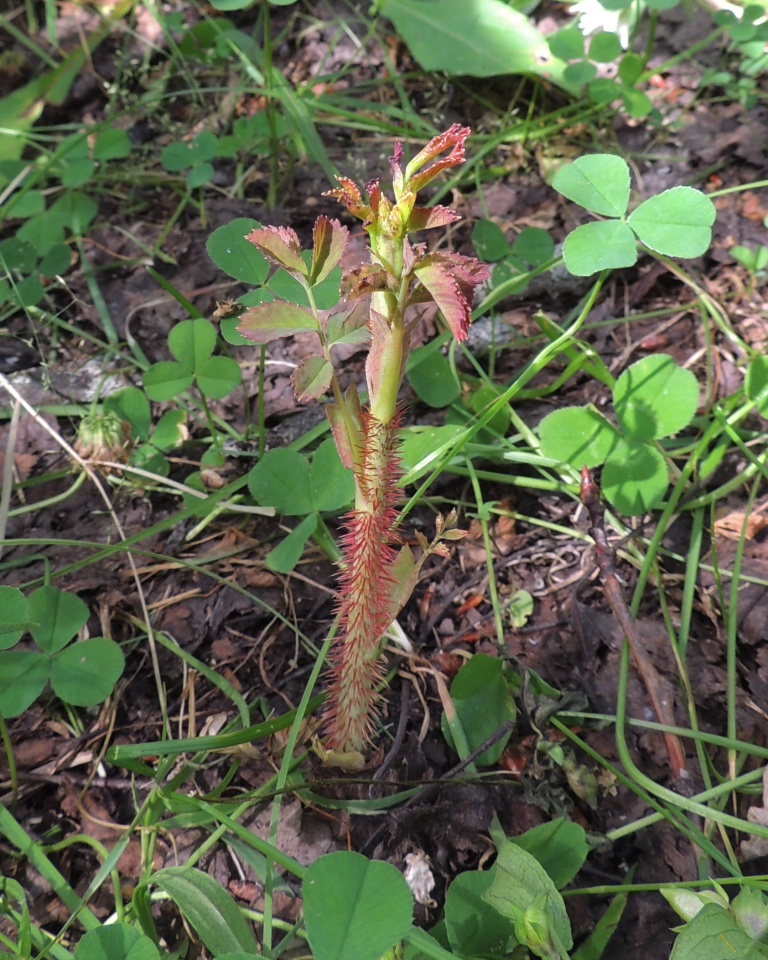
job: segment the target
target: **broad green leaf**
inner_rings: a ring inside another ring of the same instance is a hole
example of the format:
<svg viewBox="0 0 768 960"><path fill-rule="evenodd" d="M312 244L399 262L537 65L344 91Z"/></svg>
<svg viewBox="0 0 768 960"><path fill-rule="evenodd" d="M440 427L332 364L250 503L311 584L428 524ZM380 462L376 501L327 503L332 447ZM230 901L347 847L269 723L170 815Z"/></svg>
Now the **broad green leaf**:
<svg viewBox="0 0 768 960"><path fill-rule="evenodd" d="M173 361L160 361L145 370L142 378L144 390L149 398L156 402L164 402L175 398L188 389L192 385L194 378L193 372L184 365Z"/></svg>
<svg viewBox="0 0 768 960"><path fill-rule="evenodd" d="M768 356L758 356L751 361L745 379L745 390L747 398L755 403L762 417L768 416Z"/></svg>
<svg viewBox="0 0 768 960"><path fill-rule="evenodd" d="M48 681L49 671L49 661L45 654L35 651L9 651L0 653L0 714L6 718L12 718L20 715L34 702L44 689Z"/></svg>
<svg viewBox="0 0 768 960"><path fill-rule="evenodd" d="M482 384L479 388L471 392L464 400L465 404L478 416L485 414L490 406L495 404L494 413L485 425L484 430L497 433L502 436L506 434L511 422L511 411L508 403L498 403L500 394L497 388L489 384Z"/></svg>
<svg viewBox="0 0 768 960"><path fill-rule="evenodd" d="M336 512L352 504L355 496L355 486L353 473L343 466L333 440L329 438L321 443L313 455L310 470L310 479L311 497L315 510L322 512Z"/></svg>
<svg viewBox="0 0 768 960"><path fill-rule="evenodd" d="M51 221L57 221L76 237L82 235L98 213L98 204L89 196L83 193L75 191L67 191L51 206L44 216L50 227Z"/></svg>
<svg viewBox="0 0 768 960"><path fill-rule="evenodd" d="M596 214L613 217L620 217L625 214L629 202L630 190L630 176L628 164L621 157L607 154L595 154L581 157L572 163L559 169L552 182L552 186L565 197Z"/></svg>
<svg viewBox="0 0 768 960"><path fill-rule="evenodd" d="M628 218L628 222L639 238L649 249L664 255L685 258L695 258L705 253L711 242L711 228L717 214L712 200L699 191L687 186L678 186L650 198L637 207Z"/></svg>
<svg viewBox="0 0 768 960"><path fill-rule="evenodd" d="M550 877L558 890L562 889L576 876L586 860L589 850L584 829L578 823L559 818L533 828L510 840L536 858Z"/></svg>
<svg viewBox="0 0 768 960"><path fill-rule="evenodd" d="M29 598L29 609L30 619L36 622L30 631L38 647L47 654L55 653L68 643L88 621L89 611L84 602L77 595L49 586L44 586L33 592Z"/></svg>
<svg viewBox="0 0 768 960"><path fill-rule="evenodd" d="M104 402L104 408L105 412L114 414L130 424L132 437L135 441L144 442L149 438L151 423L151 411L149 402L145 393L136 387L127 387L106 398Z"/></svg>
<svg viewBox="0 0 768 960"><path fill-rule="evenodd" d="M13 587L0 586L0 650L7 649L14 646L22 636L31 626L28 602L21 591Z"/></svg>
<svg viewBox="0 0 768 960"><path fill-rule="evenodd" d="M160 954L152 940L135 927L125 923L120 922L102 926L88 932L78 942L74 955L74 960L160 960Z"/></svg>
<svg viewBox="0 0 768 960"><path fill-rule="evenodd" d="M31 189L24 192L19 192L6 200L4 211L5 218L24 219L37 215L43 212L45 208L45 200L41 191ZM4 181L3 171L0 169L0 183Z"/></svg>
<svg viewBox="0 0 768 960"><path fill-rule="evenodd" d="M186 867L173 867L160 870L151 877L151 882L166 892L177 905L187 920L198 934L203 943L214 956L224 953L244 953L253 955L257 953L256 942L248 924L229 893L212 877L196 868Z"/></svg>
<svg viewBox="0 0 768 960"><path fill-rule="evenodd" d="M614 409L622 429L627 436L635 440L649 440L669 436L683 429L690 424L695 415L699 399L698 383L691 372L678 366L671 357L662 354L648 356L631 365L617 379L613 393Z"/></svg>
<svg viewBox="0 0 768 960"><path fill-rule="evenodd" d="M36 267L39 259L37 251L32 242L15 236L0 242L0 265L7 270L14 270L24 273L31 273Z"/></svg>
<svg viewBox="0 0 768 960"><path fill-rule="evenodd" d="M441 344L439 340L434 341L411 351L406 363L406 374L411 385L419 398L430 406L437 408L446 407L460 396L460 385L456 371L441 351Z"/></svg>
<svg viewBox="0 0 768 960"><path fill-rule="evenodd" d="M123 159L129 156L132 148L131 140L126 132L118 128L108 127L99 132L96 136L93 149L94 159L102 162L115 159Z"/></svg>
<svg viewBox="0 0 768 960"><path fill-rule="evenodd" d="M580 87L593 81L597 75L597 66L588 60L581 60L566 67L564 71L564 77L575 86Z"/></svg>
<svg viewBox="0 0 768 960"><path fill-rule="evenodd" d="M254 342L263 343L282 337L290 336L301 331L318 329L317 323L312 315L306 310L292 303L277 301L272 303L265 303L248 309L242 316L238 325L238 332L244 337Z"/></svg>
<svg viewBox="0 0 768 960"><path fill-rule="evenodd" d="M192 190L203 186L208 183L213 179L215 172L213 165L207 161L203 161L195 164L187 175L186 182L188 189Z"/></svg>
<svg viewBox="0 0 768 960"><path fill-rule="evenodd" d="M263 506L272 506L279 513L286 516L302 516L314 512L310 484L310 466L306 458L295 451L284 448L268 450L250 472L248 478L248 488L255 501Z"/></svg>
<svg viewBox="0 0 768 960"><path fill-rule="evenodd" d="M525 227L515 239L512 250L515 259L524 261L528 266L535 267L543 264L554 257L555 244L551 235L545 229L534 227Z"/></svg>
<svg viewBox="0 0 768 960"><path fill-rule="evenodd" d="M89 158L79 158L66 161L59 176L62 185L70 190L87 184L92 177L96 168L96 164Z"/></svg>
<svg viewBox="0 0 768 960"><path fill-rule="evenodd" d="M549 458L569 464L578 470L583 466L593 468L604 463L611 450L618 443L619 435L615 428L596 410L590 407L567 407L548 414L542 421L539 427L542 451Z"/></svg>
<svg viewBox="0 0 768 960"><path fill-rule="evenodd" d="M305 920L308 939L315 960L380 960L385 953L403 939L412 927L413 907L412 895L402 874L390 864L379 861L371 861L359 854L351 852L337 852L319 858L308 868L302 886Z"/></svg>
<svg viewBox="0 0 768 960"><path fill-rule="evenodd" d="M620 439L606 461L601 477L602 491L611 504L623 515L632 516L645 514L658 504L668 487L669 479L666 461L658 451L645 443Z"/></svg>
<svg viewBox="0 0 768 960"><path fill-rule="evenodd" d="M500 913L483 898L495 878L496 869L494 865L489 871L472 871L459 874L450 885L446 894L445 907L445 923L448 940L453 951L460 957L508 956L518 943L514 933L514 920Z"/></svg>
<svg viewBox="0 0 768 960"><path fill-rule="evenodd" d="M162 451L168 451L176 447L183 442L187 434L185 427L186 416L183 410L169 410L160 417L151 435L152 445Z"/></svg>
<svg viewBox="0 0 768 960"><path fill-rule="evenodd" d="M461 668L451 684L450 695L471 751L488 739L500 726L516 717L516 709L508 686L503 675L503 661L483 654L476 654ZM490 766L497 762L511 736L511 731L475 759L477 766ZM452 737L445 713L443 713L441 721L442 732L450 746L454 746Z"/></svg>
<svg viewBox="0 0 768 960"><path fill-rule="evenodd" d="M314 534L318 524L318 517L317 513L311 513L289 534L275 547L267 554L264 561L267 568L277 573L286 574L292 571L301 559L307 540Z"/></svg>
<svg viewBox="0 0 768 960"><path fill-rule="evenodd" d="M171 172L180 172L191 166L193 162L192 152L187 144L182 142L172 142L165 147L161 154L160 159L161 164L166 171Z"/></svg>
<svg viewBox="0 0 768 960"><path fill-rule="evenodd" d="M16 234L15 240L30 243L38 257L44 257L48 251L65 240L66 234L65 226L57 220L51 220L45 213L30 219L20 227Z"/></svg>
<svg viewBox="0 0 768 960"><path fill-rule="evenodd" d="M475 0L470 8L464 0L385 0L380 7L382 13L391 20L422 68L428 71L442 71L452 75L486 77L510 74L536 74L547 77L560 86L568 87L562 80L563 64L551 56L545 39L533 25L529 18L498 0Z"/></svg>
<svg viewBox="0 0 768 960"><path fill-rule="evenodd" d="M503 230L495 222L488 220L479 220L474 225L471 237L476 254L482 260L486 262L497 262L510 253L510 247Z"/></svg>
<svg viewBox="0 0 768 960"><path fill-rule="evenodd" d="M308 309L310 305L306 289L297 278L284 269L278 269L270 278L267 284L267 288L274 296L277 301L284 301Z"/></svg>
<svg viewBox="0 0 768 960"><path fill-rule="evenodd" d="M205 245L209 256L218 267L230 276L245 283L257 286L264 284L269 271L269 263L263 255L253 244L246 240L246 236L261 226L258 221L248 218L239 218L213 231Z"/></svg>
<svg viewBox="0 0 768 960"><path fill-rule="evenodd" d="M632 86L638 81L644 70L646 63L645 58L631 52L627 52L622 58L619 64L618 73L619 78L624 85Z"/></svg>
<svg viewBox="0 0 768 960"><path fill-rule="evenodd" d="M499 847L494 881L483 897L502 914L515 922L515 932L518 940L528 946L537 956L555 959L561 956L562 950L569 951L573 944L570 925L563 899L550 877L534 856L509 840Z"/></svg>
<svg viewBox="0 0 768 960"><path fill-rule="evenodd" d="M305 356L300 362L291 376L291 380L297 400L301 402L306 402L323 396L330 388L333 376L333 367L323 356Z"/></svg>
<svg viewBox="0 0 768 960"><path fill-rule="evenodd" d="M60 699L75 706L87 707L102 703L111 693L125 666L124 654L118 644L108 638L94 637L72 644L55 655L50 666L50 680L53 690Z"/></svg>
<svg viewBox="0 0 768 960"><path fill-rule="evenodd" d="M628 115L633 118L640 119L645 118L653 109L653 104L647 94L640 90L635 89L631 87L623 86L621 89L621 98L625 109Z"/></svg>
<svg viewBox="0 0 768 960"><path fill-rule="evenodd" d="M56 275L65 273L68 269L72 260L72 256L71 251L68 245L64 243L58 243L48 249L38 264L38 269L41 274L46 277L52 277Z"/></svg>
<svg viewBox="0 0 768 960"><path fill-rule="evenodd" d="M447 424L440 426L417 426L406 428L402 431L402 438L399 449L399 454L404 473L403 483L412 483L436 466L437 461L445 455L446 451L453 442L463 431L463 426L456 424Z"/></svg>
<svg viewBox="0 0 768 960"><path fill-rule="evenodd" d="M607 32L602 31L592 37L589 48L589 56L591 60L601 63L609 63L618 60L622 54L622 48L619 39L615 33Z"/></svg>
<svg viewBox="0 0 768 960"><path fill-rule="evenodd" d="M603 105L611 104L616 100L620 99L624 87L614 79L606 78L598 78L589 83L587 87L587 93L591 101L596 104Z"/></svg>
<svg viewBox="0 0 768 960"><path fill-rule="evenodd" d="M198 370L211 355L216 345L216 331L213 325L207 319L198 318L181 321L172 328L168 337L169 349L176 359L191 370Z"/></svg>
<svg viewBox="0 0 768 960"><path fill-rule="evenodd" d="M552 34L548 38L549 47L552 55L564 61L574 60L583 58L585 53L584 36L577 26L570 26L561 29Z"/></svg>
<svg viewBox="0 0 768 960"><path fill-rule="evenodd" d="M608 220L584 224L573 231L567 236L563 246L563 255L568 272L576 276L588 276L606 269L617 269L633 266L637 260L637 251L635 238L630 227L621 220Z"/></svg>
<svg viewBox="0 0 768 960"><path fill-rule="evenodd" d="M734 918L728 910L716 904L707 904L683 929L677 938L670 955L670 960L735 960L739 958L754 960L764 960L768 955L768 947L760 945L738 927Z"/></svg>
<svg viewBox="0 0 768 960"><path fill-rule="evenodd" d="M239 364L230 357L214 356L208 358L199 368L196 375L197 386L206 398L215 400L224 398L242 383L242 376Z"/></svg>

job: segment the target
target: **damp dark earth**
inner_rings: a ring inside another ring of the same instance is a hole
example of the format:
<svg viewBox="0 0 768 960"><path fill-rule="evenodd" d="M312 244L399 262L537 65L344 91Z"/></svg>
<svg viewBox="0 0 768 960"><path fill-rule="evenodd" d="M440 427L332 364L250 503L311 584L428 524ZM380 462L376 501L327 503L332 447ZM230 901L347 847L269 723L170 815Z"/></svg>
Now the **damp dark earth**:
<svg viewBox="0 0 768 960"><path fill-rule="evenodd" d="M338 2L17 2L0 13L0 953L51 960L494 958L722 960L768 956L768 360L768 10L763 3L382 0L372 6Z"/></svg>

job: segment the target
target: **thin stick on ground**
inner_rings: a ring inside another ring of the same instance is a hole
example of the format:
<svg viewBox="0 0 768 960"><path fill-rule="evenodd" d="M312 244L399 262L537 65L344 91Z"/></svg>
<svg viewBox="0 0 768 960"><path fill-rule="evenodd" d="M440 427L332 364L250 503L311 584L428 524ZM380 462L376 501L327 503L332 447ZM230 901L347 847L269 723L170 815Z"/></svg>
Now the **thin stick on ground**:
<svg viewBox="0 0 768 960"><path fill-rule="evenodd" d="M604 524L604 510L597 486L589 470L583 466L581 473L580 499L588 512L590 520L590 534L594 540L596 548L596 558L605 596L614 615L622 630L659 722L668 727L676 726L672 705L663 690L661 679L642 643L634 621L631 616L617 575L613 551L607 539ZM686 772L685 756L679 736L671 733L663 733L673 775L676 780Z"/></svg>

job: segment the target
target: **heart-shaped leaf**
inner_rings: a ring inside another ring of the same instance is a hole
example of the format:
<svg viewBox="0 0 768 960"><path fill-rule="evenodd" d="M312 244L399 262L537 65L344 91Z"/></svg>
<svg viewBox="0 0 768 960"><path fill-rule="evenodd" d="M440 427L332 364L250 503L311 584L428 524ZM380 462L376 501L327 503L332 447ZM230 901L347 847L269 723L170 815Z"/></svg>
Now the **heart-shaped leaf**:
<svg viewBox="0 0 768 960"><path fill-rule="evenodd" d="M678 186L648 199L634 210L627 221L643 244L652 250L663 255L685 258L693 258L703 255L710 245L712 235L711 228L716 216L716 210L712 201L699 191L687 186Z"/></svg>
<svg viewBox="0 0 768 960"><path fill-rule="evenodd" d="M315 960L377 960L406 936L412 926L413 906L412 895L402 874L388 863L369 860L360 854L343 851L320 857L308 868L302 887L307 935Z"/></svg>
<svg viewBox="0 0 768 960"><path fill-rule="evenodd" d="M582 157L557 171L551 185L564 196L588 210L599 215L613 217L620 217L624 215L628 206L630 193L630 174L628 165L621 157L607 154L596 154Z"/></svg>

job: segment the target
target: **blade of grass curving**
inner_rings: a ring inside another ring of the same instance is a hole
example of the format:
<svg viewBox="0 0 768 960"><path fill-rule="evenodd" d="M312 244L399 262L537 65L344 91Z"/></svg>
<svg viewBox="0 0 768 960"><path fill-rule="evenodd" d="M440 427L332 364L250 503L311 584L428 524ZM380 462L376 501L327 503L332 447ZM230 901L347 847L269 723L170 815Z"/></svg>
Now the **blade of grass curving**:
<svg viewBox="0 0 768 960"><path fill-rule="evenodd" d="M105 759L109 762L121 766L126 760L139 759L149 756L171 757L186 753L206 752L224 752L240 745L266 739L291 726L296 720L298 710L292 710L280 716L257 724L250 724L241 730L210 736L162 741L152 741L135 744L120 744L108 749ZM307 714L313 714L322 704L325 697L321 694L310 699L307 705Z"/></svg>
<svg viewBox="0 0 768 960"><path fill-rule="evenodd" d="M3 464L2 476L0 482L0 559L4 551L3 544L6 538L7 524L9 516L11 495L13 486L16 444L21 412L21 404L16 400L13 405L11 419L8 428Z"/></svg>
<svg viewBox="0 0 768 960"><path fill-rule="evenodd" d="M561 348L583 325L610 271L603 271L595 281L590 292L583 302L573 322L560 336L545 346L536 357L531 360L507 389L469 426L451 442L446 455L436 462L435 468L426 477L404 505L401 512L401 521L425 495L428 489L442 473L447 462L459 453L468 442L493 419L504 405L508 405L518 394L522 388L558 354Z"/></svg>
<svg viewBox="0 0 768 960"><path fill-rule="evenodd" d="M656 812L608 832L605 837L613 842L627 836L638 832L653 823L664 821L709 855L713 862L717 863L729 874L738 873L719 849L715 847L706 835L700 830L675 806L660 802L639 783L620 755L620 759L625 768L625 772L607 761L554 715L549 722L564 734L567 738L608 771L621 783L639 797ZM679 796L668 791L673 798ZM710 809L699 804L700 809ZM657 730L661 725L655 724ZM611 718L616 722L618 718ZM736 821L743 825L743 821Z"/></svg>
<svg viewBox="0 0 768 960"><path fill-rule="evenodd" d="M493 558L493 549L490 536L488 521L491 514L487 504L483 501L482 493L472 460L465 459L475 499L477 514L482 529L490 601L493 612L496 632L496 641L500 649L504 649L505 641L505 635L501 607L498 594Z"/></svg>
<svg viewBox="0 0 768 960"><path fill-rule="evenodd" d="M683 634L682 616L679 636L675 629L662 579L660 579L657 595L669 638L672 651L676 661L679 678L686 700L687 711L692 730L699 731L697 708L685 662L679 651L681 645L688 640L687 633ZM707 788L711 786L710 769L710 764L701 740L695 739L694 744L702 780ZM692 548L688 568L696 571L698 567L698 551L692 542ZM699 511L699 512L703 519L703 511Z"/></svg>
<svg viewBox="0 0 768 960"><path fill-rule="evenodd" d="M733 561L730 590L724 614L726 629L726 680L727 736L735 742L737 738L737 691L739 599L740 576L746 542L747 527L752 509L758 493L761 477L756 477L745 506L743 522ZM736 753L732 748L728 756L730 778L735 776Z"/></svg>
<svg viewBox="0 0 768 960"><path fill-rule="evenodd" d="M72 913L69 921L79 921L85 930L93 930L101 925L98 919L84 903L75 891L43 851L41 845L31 838L7 809L0 803L0 833L5 837L9 844L25 857L50 885L54 893Z"/></svg>
<svg viewBox="0 0 768 960"><path fill-rule="evenodd" d="M615 894L607 908L601 915L588 937L572 955L571 960L600 960L621 919L627 904L629 895L628 891L623 890ZM637 865L635 863L629 871L627 883L631 883Z"/></svg>
<svg viewBox="0 0 768 960"><path fill-rule="evenodd" d="M172 638L159 631L155 631L155 638L157 642L190 666L204 677L214 686L222 692L237 708L243 728L250 724L250 711L242 695L220 674L187 652Z"/></svg>
<svg viewBox="0 0 768 960"><path fill-rule="evenodd" d="M331 161L303 102L279 70L270 70L272 94L281 104L286 114L292 121L301 137L307 158L321 167L331 183L335 183L336 169ZM261 69L265 64L254 64L230 36L224 36L225 41L239 61L248 77L260 87L265 87L265 79Z"/></svg>
<svg viewBox="0 0 768 960"><path fill-rule="evenodd" d="M108 355L112 355L112 347L118 343L119 338L105 299L102 293L94 271L91 266L87 251L81 237L77 236L75 241L79 254L82 274L85 279L94 306L101 322L101 327L109 345Z"/></svg>
<svg viewBox="0 0 768 960"><path fill-rule="evenodd" d="M302 723L307 713L314 688L317 683L339 626L337 618L328 633L311 672L296 711L296 716L288 737L276 784L277 791L272 804L269 835L269 841L273 847L277 847L277 834L282 794L287 782ZM274 879L273 861L269 860L267 864L267 872L264 889L264 905L263 945L265 953L270 955L272 951L272 910Z"/></svg>
<svg viewBox="0 0 768 960"><path fill-rule="evenodd" d="M590 531L595 543L597 562L604 593L612 612L624 635L625 644L631 649L633 658L657 717L667 727L674 725L674 715L671 702L664 690L661 679L646 650L637 630L634 619L630 616L615 569L614 555L606 536L604 526L604 511L597 487L588 469L582 467L581 502L586 507L590 520ZM666 732L664 736L673 777L676 781L687 776L685 755L679 739Z"/></svg>

